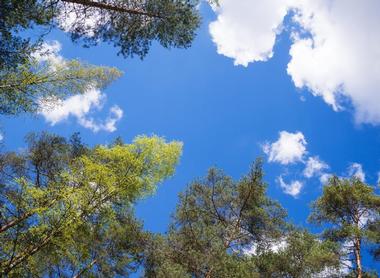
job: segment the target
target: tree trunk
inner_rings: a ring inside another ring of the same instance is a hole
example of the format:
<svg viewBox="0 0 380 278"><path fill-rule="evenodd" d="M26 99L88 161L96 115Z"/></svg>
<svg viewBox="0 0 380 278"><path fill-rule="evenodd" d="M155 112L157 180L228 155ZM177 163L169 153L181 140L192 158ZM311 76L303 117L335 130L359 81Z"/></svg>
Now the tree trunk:
<svg viewBox="0 0 380 278"><path fill-rule="evenodd" d="M361 254L361 239L359 238L355 238L354 243L354 248L356 264L357 272L357 278L362 278L362 271Z"/></svg>
<svg viewBox="0 0 380 278"><path fill-rule="evenodd" d="M361 253L361 237L357 234L356 233L354 240L354 250L356 266L357 274L357 278L362 278L362 272ZM355 208L354 221L357 231L356 232L360 231L360 213L358 207L356 210Z"/></svg>

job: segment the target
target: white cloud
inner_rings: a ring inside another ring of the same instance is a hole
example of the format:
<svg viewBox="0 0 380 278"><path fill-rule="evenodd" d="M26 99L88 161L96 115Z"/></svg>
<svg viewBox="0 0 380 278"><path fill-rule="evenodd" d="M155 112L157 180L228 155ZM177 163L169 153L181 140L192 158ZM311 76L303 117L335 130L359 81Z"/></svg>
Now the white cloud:
<svg viewBox="0 0 380 278"><path fill-rule="evenodd" d="M58 100L54 106L55 107L42 107L41 113L49 123L53 125L57 124L57 123L67 119L70 115L80 118L89 113L92 108L101 108L103 101L105 97L100 91L96 89L92 89L81 95L75 95L65 100Z"/></svg>
<svg viewBox="0 0 380 278"><path fill-rule="evenodd" d="M84 117L78 118L78 122L84 127L90 129L95 132L101 131L101 130L105 131L112 132L116 131L116 125L118 121L122 118L123 114L123 110L122 110L116 105L112 107L111 107L109 115L104 122L97 122L92 118L86 118Z"/></svg>
<svg viewBox="0 0 380 278"><path fill-rule="evenodd" d="M278 0L266 0L262 1L244 0L221 0L219 7L214 7L218 19L210 24L209 30L213 40L217 46L218 53L234 59L236 65L240 65L247 66L249 62L260 61L265 61L272 57L276 36L281 28L283 19L287 12L287 8L286 1Z"/></svg>
<svg viewBox="0 0 380 278"><path fill-rule="evenodd" d="M380 18L378 14L380 7L380 0L364 0L359 3L354 0L339 1L333 0L221 0L220 7L215 9L218 16L216 20L210 24L210 33L219 53L234 59L235 64L245 66L251 62L268 60L272 55L276 36L280 32L285 17L289 10L295 11L289 27L292 32L292 43L290 51L291 60L288 65L287 70L297 88L308 88L312 94L320 97L336 111L345 109L347 101L351 103L355 111L355 120L359 123L380 124L380 53L378 46L380 42L380 33L378 29Z"/></svg>
<svg viewBox="0 0 380 278"><path fill-rule="evenodd" d="M378 172L377 176L378 174L377 183L379 187L380 185L380 172Z"/></svg>
<svg viewBox="0 0 380 278"><path fill-rule="evenodd" d="M303 183L300 181L296 180L289 183L284 182L284 181L281 175L278 179L277 179L280 185L284 192L285 193L294 197L296 197L300 194L301 190L303 187Z"/></svg>
<svg viewBox="0 0 380 278"><path fill-rule="evenodd" d="M55 67L59 65L64 65L65 61L64 58L58 53L61 51L62 47L61 43L59 41L53 40L54 41L46 42L42 43L40 48L36 50L36 51L32 53L32 57L39 63L48 63L53 71Z"/></svg>
<svg viewBox="0 0 380 278"><path fill-rule="evenodd" d="M291 133L286 131L280 131L278 140L272 143L267 143L262 146L263 150L268 156L268 162L276 162L286 166L285 172L288 171L289 164L295 163L299 163L305 167L302 172L303 177L310 179L314 177L318 178L322 184L326 184L331 176L331 174L325 172L325 170L329 169L329 165L323 161L317 156L308 156L306 146L307 142L302 132ZM294 180L289 183L285 183L281 175L277 180L284 192L295 197L299 195L304 185L300 180ZM294 165L294 167L298 167L298 165Z"/></svg>
<svg viewBox="0 0 380 278"><path fill-rule="evenodd" d="M92 118L88 118L87 116L92 110L96 109L98 110L102 108L106 97L97 89L92 89L81 95L77 95L70 97L65 100L58 100L53 107L47 107L41 106L40 114L44 117L46 121L53 125L68 119L71 116L75 117L78 123L84 127L92 130L93 132L104 131L112 132L116 130L116 124L121 118L124 112L117 106L113 106L110 110L110 114L105 121L96 121Z"/></svg>
<svg viewBox="0 0 380 278"><path fill-rule="evenodd" d="M311 90L314 95L319 95L336 110L342 109L343 105L339 99L344 97L350 100L355 108L355 117L358 122L380 123L380 54L378 47L380 40L380 34L378 30L380 19L377 12L380 8L380 2L376 0L364 0L359 3L353 0L337 1L317 0L319 1L306 1L307 4L300 5L299 15L295 19L304 29L312 34L309 38L296 39L290 51L292 58L288 66L288 71L297 87L306 87Z"/></svg>
<svg viewBox="0 0 380 278"><path fill-rule="evenodd" d="M303 161L303 157L306 153L306 147L307 143L304 136L301 132L292 133L285 131L281 131L279 134L279 138L276 142L270 143L266 143L263 147L264 152L268 155L269 162L277 162L286 165L292 163Z"/></svg>
<svg viewBox="0 0 380 278"><path fill-rule="evenodd" d="M319 176L323 175L322 171L329 168L329 167L326 163L322 161L316 156L312 157L309 157L306 163L306 166L303 172L304 176L308 178L310 178L314 176Z"/></svg>
<svg viewBox="0 0 380 278"><path fill-rule="evenodd" d="M349 178L350 177L354 176L356 177L362 181L364 182L365 180L365 174L363 170L362 165L358 163L353 163L349 166L348 171Z"/></svg>

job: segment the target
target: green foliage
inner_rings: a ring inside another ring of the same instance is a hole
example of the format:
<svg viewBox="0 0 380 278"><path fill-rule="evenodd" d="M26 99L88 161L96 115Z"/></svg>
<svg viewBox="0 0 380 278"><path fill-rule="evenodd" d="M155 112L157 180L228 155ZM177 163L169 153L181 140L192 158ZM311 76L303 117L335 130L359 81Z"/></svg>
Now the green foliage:
<svg viewBox="0 0 380 278"><path fill-rule="evenodd" d="M340 263L336 244L329 241L319 241L316 237L305 230L292 230L273 246L260 247L257 251L257 256L253 256L253 260L257 266L262 276L267 277L314 277L319 274L323 273L324 277L339 277L339 272Z"/></svg>
<svg viewBox="0 0 380 278"><path fill-rule="evenodd" d="M185 48L189 47L195 36L195 30L199 25L200 19L197 8L199 0L154 0L142 1L136 0L130 1L122 0L114 1L102 0L98 1L84 0L45 0L41 1L31 0L1 0L0 5L0 69L22 63L30 57L30 53L39 45L46 31L40 28L48 29L57 26L61 26L69 16L73 20L69 30L74 41L82 40L86 46L97 44L101 41L110 43L119 49L119 53L125 57L136 55L142 58L146 55L153 41L157 41L163 46L168 48L173 47ZM32 41L19 34L34 27L39 30L40 35L35 35L38 40ZM94 24L86 24L86 19L94 17Z"/></svg>
<svg viewBox="0 0 380 278"><path fill-rule="evenodd" d="M356 177L349 180L333 177L324 188L322 196L312 205L313 210L310 219L313 223L322 224L331 224L330 228L325 229L324 236L333 241L341 243L347 251L348 258L354 258L355 272L358 276L362 275L361 255L362 244L364 240L368 244L375 242L378 237L378 232L374 228L379 221L380 215L380 197L374 193L374 188L365 184Z"/></svg>
<svg viewBox="0 0 380 278"><path fill-rule="evenodd" d="M117 275L125 277L136 271L142 261L144 248L146 242L150 234L143 232L141 223L135 219L133 210L125 205L118 204L112 216L105 212L99 213L94 217L90 217L80 224L75 233L70 238L60 239L42 250L31 259L28 263L28 268L19 268L17 271L32 272L38 277L43 273L48 273L52 276L67 277L79 276L90 277L113 277Z"/></svg>
<svg viewBox="0 0 380 278"><path fill-rule="evenodd" d="M237 182L216 169L211 169L206 179L193 182L185 192L180 195L180 202L167 238L158 243L155 247L161 250L150 251L147 256L146 267L146 277L180 277L179 273L186 273L190 277L251 277L255 269L248 257L242 255L244 248L252 244L262 241L267 238L279 236L283 225L285 213L279 205L265 196L266 185L262 180L261 162L257 162L249 174ZM157 257L153 254L163 254Z"/></svg>
<svg viewBox="0 0 380 278"><path fill-rule="evenodd" d="M3 70L17 67L18 65L26 63L30 58L30 54L34 51L39 44L39 39L34 42L22 35L23 31L31 29L36 25L47 25L52 20L54 12L51 6L46 6L47 2L32 0L0 0L0 70Z"/></svg>
<svg viewBox="0 0 380 278"><path fill-rule="evenodd" d="M77 134L68 142L63 138L53 135L45 134L37 135L33 134L28 136L29 148L24 154L10 153L3 154L1 158L1 177L2 183L0 205L1 218L0 223L0 265L1 273L17 277L26 273L33 273L39 277L49 272L56 273L63 268L71 268L74 274L85 268L87 273L101 266L105 273L119 273L131 271L139 260L143 244L145 235L141 230L141 226L132 215L131 206L136 200L153 192L157 184L172 175L181 153L181 144L177 142L167 143L160 137L137 137L132 144L117 145L112 147L100 146L89 148L80 143ZM129 239L122 236L127 234L131 235Z"/></svg>
<svg viewBox="0 0 380 278"><path fill-rule="evenodd" d="M71 29L73 41L81 39L88 45L96 44L100 41L108 42L119 48L119 53L125 57L130 56L137 55L142 58L147 54L152 41L157 41L163 46L168 48L173 47L185 48L189 47L195 36L195 31L198 26L200 20L197 9L198 0L182 0L176 1L170 0L126 1L102 1L62 0L60 3L60 10L67 14L74 12L79 14L85 11L88 18L92 16L97 18L97 25L89 28L84 18L78 18L73 24Z"/></svg>
<svg viewBox="0 0 380 278"><path fill-rule="evenodd" d="M370 233L371 240L373 241L374 245L371 251L375 259L375 260L380 261L380 220L376 220L371 223L370 224L368 228Z"/></svg>
<svg viewBox="0 0 380 278"><path fill-rule="evenodd" d="M33 59L29 62L21 65L11 70L0 71L0 114L18 114L22 112L37 112L42 106L47 109L58 101L75 94L81 94L93 88L103 88L121 75L120 71L114 68L94 66L82 63L76 60L66 61L59 63L54 63L49 62L41 63Z"/></svg>

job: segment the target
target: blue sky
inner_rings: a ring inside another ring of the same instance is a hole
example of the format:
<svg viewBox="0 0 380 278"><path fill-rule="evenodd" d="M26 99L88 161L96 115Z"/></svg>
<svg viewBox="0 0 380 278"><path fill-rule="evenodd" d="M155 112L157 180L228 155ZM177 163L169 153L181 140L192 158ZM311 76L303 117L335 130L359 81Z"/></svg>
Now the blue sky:
<svg viewBox="0 0 380 278"><path fill-rule="evenodd" d="M183 156L174 177L162 184L155 195L140 202L137 206L137 214L144 222L146 229L157 232L165 232L177 202L177 195L191 180L205 175L209 167L217 166L236 179L248 171L250 165L259 155L265 159L264 166L269 195L280 202L289 211L289 217L294 223L305 226L310 202L321 194L322 186L320 178L323 174L335 173L341 176L347 176L353 163L359 163L365 174L365 182L376 185L380 168L380 129L377 115L380 111L379 104L371 105L379 94L380 82L369 80L371 87L363 99L354 91L362 86L362 75L340 74L348 64L341 68L334 65L345 63L343 54L332 55L328 61L336 59L335 64L317 64L306 52L298 51L293 47L303 44L302 38L294 38L295 29L303 28L302 37L314 32L315 45L324 32L318 25L325 26L322 21L301 25L283 21L274 32L273 56L262 50L251 50L242 55L237 52L246 46L230 44L226 38L215 33L229 34L235 32L249 32L241 35L248 36L251 28L240 28L240 24L252 24L251 20L236 19L236 30L223 30L223 20L234 20L235 14L227 4L214 13L207 5L202 5L203 23L191 48L186 50L167 50L154 43L146 59L124 59L116 55L117 50L107 44L87 49L72 43L66 33L58 31L51 32L47 40L58 40L62 46L61 55L66 58L77 58L98 65L114 66L124 71L124 75L103 92L106 97L102 109L91 109L89 115L99 121L106 118L111 108L116 105L123 111L123 117L115 124L116 130L112 132L102 130L95 132L78 124L78 120L72 116L51 126L43 116L29 117L3 118L2 130L5 149L19 149L24 146L23 138L28 132L46 130L65 136L79 130L84 141L90 145L109 143L119 135L128 143L138 134L155 134L184 142ZM329 167L308 178L304 173L309 158L318 159ZM325 100L332 94L328 89L336 83L341 94L336 96L344 106L334 111L332 103ZM280 177L288 186L297 181L303 185L298 194L288 195L281 186ZM307 75L309 69L300 66L297 57L303 53L305 62L309 60L315 71L321 71L320 76ZM293 152L284 153L279 142L281 131L286 131L289 136L284 144L295 148ZM379 54L372 59L374 70L378 69ZM292 61L295 66L292 75L287 72L288 64ZM210 33L209 25L213 21L218 30ZM327 85L320 80L335 75L338 81L327 78ZM258 33L253 31L252 40L263 37ZM373 1L364 1L370 11ZM359 46L352 51L360 56ZM247 66L234 65L234 61L243 64L247 62ZM296 86L297 77L304 86ZM256 22L258 26L264 26L266 22ZM305 12L315 7L303 7ZM327 30L326 41L330 39L330 34ZM352 83L352 76L359 80ZM367 59L368 54L363 54L363 59ZM369 266L375 267L373 262L369 262Z"/></svg>

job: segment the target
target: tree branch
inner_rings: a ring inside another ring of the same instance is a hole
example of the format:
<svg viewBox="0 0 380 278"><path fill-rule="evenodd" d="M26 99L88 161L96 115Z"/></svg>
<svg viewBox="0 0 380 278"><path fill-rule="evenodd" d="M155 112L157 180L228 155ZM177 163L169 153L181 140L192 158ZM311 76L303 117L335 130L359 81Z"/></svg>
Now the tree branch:
<svg viewBox="0 0 380 278"><path fill-rule="evenodd" d="M74 278L78 278L93 266L97 261L97 259L93 259L92 261L79 272L74 276L72 277Z"/></svg>
<svg viewBox="0 0 380 278"><path fill-rule="evenodd" d="M88 7L92 7L101 9L105 10L109 10L118 12L131 14L136 15L152 17L157 18L163 18L161 15L144 11L142 10L130 9L125 7L107 4L105 3L98 2L87 0L60 0L63 2L77 4Z"/></svg>

